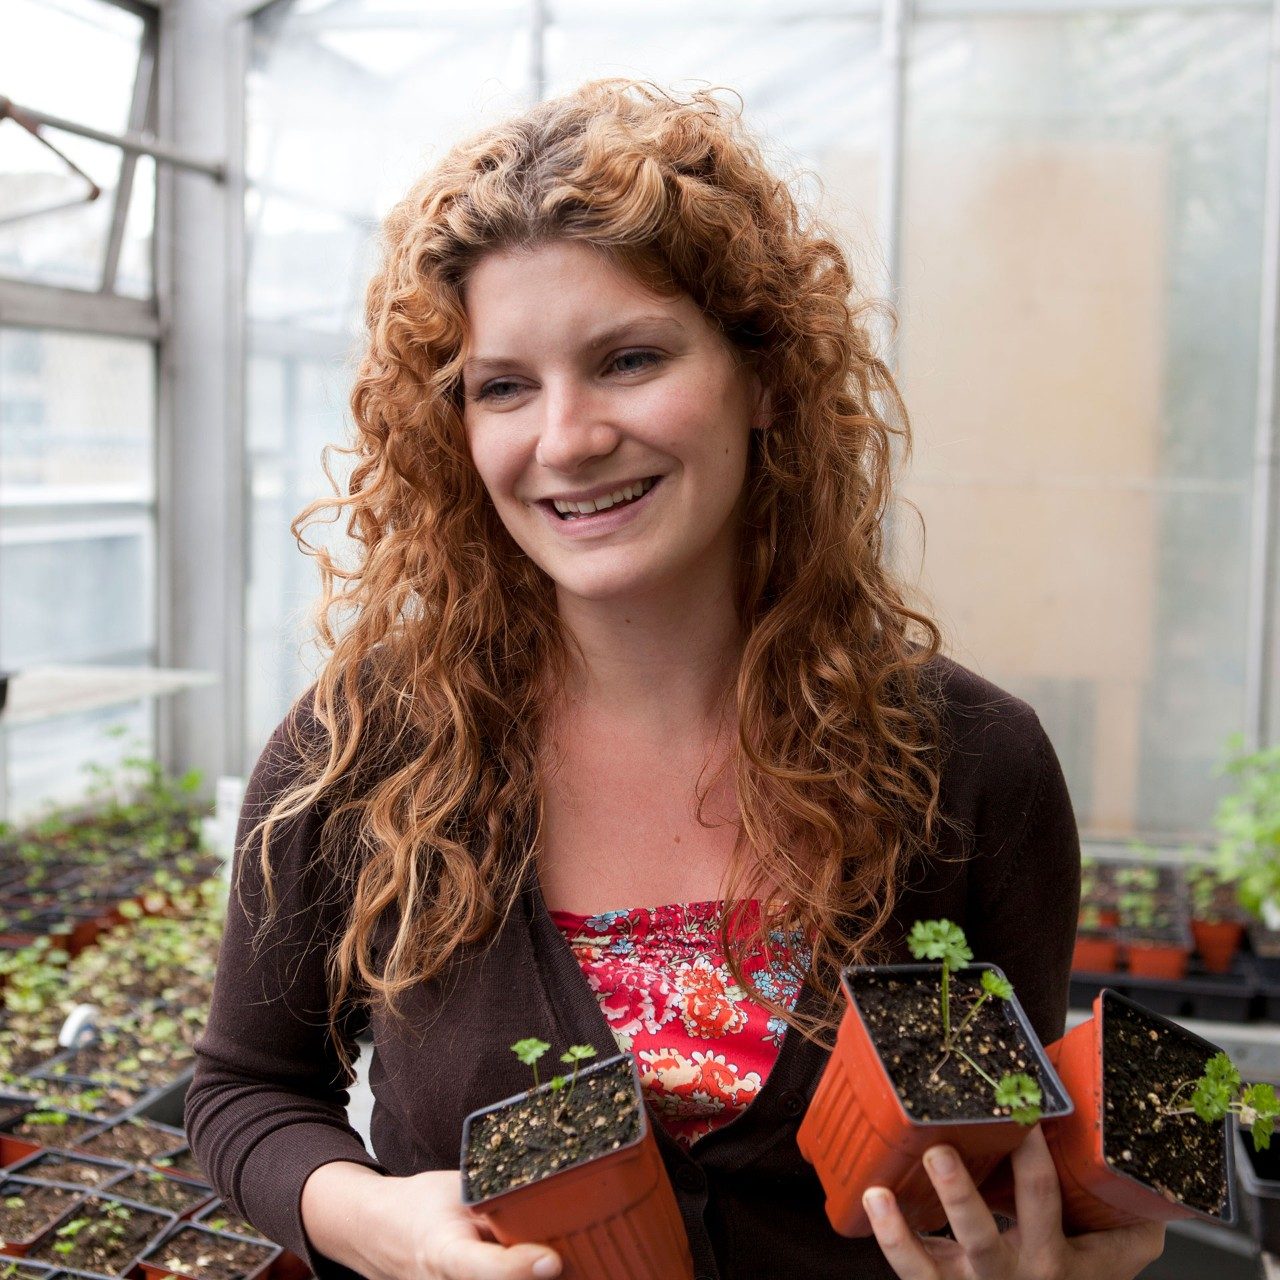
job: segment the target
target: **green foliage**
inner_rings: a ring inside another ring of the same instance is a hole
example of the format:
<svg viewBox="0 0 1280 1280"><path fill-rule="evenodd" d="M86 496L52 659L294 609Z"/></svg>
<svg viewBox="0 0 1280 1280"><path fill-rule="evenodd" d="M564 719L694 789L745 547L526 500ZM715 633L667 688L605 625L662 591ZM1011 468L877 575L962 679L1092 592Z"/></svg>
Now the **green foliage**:
<svg viewBox="0 0 1280 1280"><path fill-rule="evenodd" d="M520 1061L532 1069L534 1080L533 1088L537 1089L539 1085L537 1062L550 1048L550 1044L533 1037L527 1037L510 1046L511 1050Z"/></svg>
<svg viewBox="0 0 1280 1280"><path fill-rule="evenodd" d="M939 960L952 971L963 967L972 961L973 955L962 930L948 919L915 922L908 938L908 945L913 956L920 960Z"/></svg>
<svg viewBox="0 0 1280 1280"><path fill-rule="evenodd" d="M998 1106L1009 1106L1013 1120L1023 1125L1033 1125L1041 1119L1043 1095L1039 1085L1029 1076L1023 1073L1011 1073L1002 1077L995 1087L995 1098Z"/></svg>
<svg viewBox="0 0 1280 1280"><path fill-rule="evenodd" d="M1177 1107L1173 1105L1186 1085L1180 1087L1163 1110L1165 1115L1194 1114L1205 1123L1219 1123L1230 1114L1235 1114L1243 1125L1249 1129L1255 1149L1261 1150L1269 1147L1277 1118L1280 1114L1280 1103L1273 1085L1265 1083L1244 1084L1239 1071L1226 1053L1220 1051L1207 1061L1203 1074L1195 1080L1186 1083L1192 1088L1189 1107Z"/></svg>
<svg viewBox="0 0 1280 1280"><path fill-rule="evenodd" d="M991 970L983 970L980 981L984 992L990 995L1003 1000L1011 1000L1014 994L1011 982L1006 978Z"/></svg>
<svg viewBox="0 0 1280 1280"><path fill-rule="evenodd" d="M1243 736L1236 734L1227 741L1228 759L1218 772L1235 780L1235 790L1222 798L1215 813L1214 824L1218 837L1215 862L1221 871L1233 873L1237 880L1237 895L1242 906L1253 915L1261 917L1264 903L1271 902L1280 907L1280 744L1250 754L1243 750Z"/></svg>

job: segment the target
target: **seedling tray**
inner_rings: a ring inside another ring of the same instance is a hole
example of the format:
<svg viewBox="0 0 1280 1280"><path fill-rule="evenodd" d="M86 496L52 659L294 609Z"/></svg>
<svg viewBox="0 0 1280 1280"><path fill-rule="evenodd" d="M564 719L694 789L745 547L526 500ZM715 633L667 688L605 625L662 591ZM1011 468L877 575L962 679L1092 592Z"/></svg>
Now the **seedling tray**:
<svg viewBox="0 0 1280 1280"><path fill-rule="evenodd" d="M1254 957L1241 953L1236 958L1229 974L1212 975L1194 964L1184 979L1174 981L1142 977L1123 971L1108 974L1082 972L1072 973L1070 983L1070 1005L1087 1010L1103 987L1117 991L1154 1012L1170 1017L1241 1023L1262 1018L1267 990L1260 981Z"/></svg>

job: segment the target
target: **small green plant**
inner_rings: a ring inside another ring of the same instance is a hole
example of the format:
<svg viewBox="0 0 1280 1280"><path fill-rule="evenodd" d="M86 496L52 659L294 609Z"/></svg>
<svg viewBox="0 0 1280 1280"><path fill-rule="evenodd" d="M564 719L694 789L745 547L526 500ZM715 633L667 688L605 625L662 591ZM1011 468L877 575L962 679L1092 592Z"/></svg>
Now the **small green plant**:
<svg viewBox="0 0 1280 1280"><path fill-rule="evenodd" d="M1173 928L1175 924L1173 913L1160 897L1161 878L1158 866L1149 864L1121 867L1116 873L1116 883L1120 890L1117 906L1121 926L1133 932L1145 935L1159 935Z"/></svg>
<svg viewBox="0 0 1280 1280"><path fill-rule="evenodd" d="M533 1037L527 1037L510 1046L511 1050L521 1062L532 1069L534 1081L533 1090L540 1088L538 1074L537 1061L551 1048L550 1044Z"/></svg>
<svg viewBox="0 0 1280 1280"><path fill-rule="evenodd" d="M1161 1110L1161 1116L1194 1115L1208 1123L1218 1123L1232 1113L1249 1130L1255 1150L1268 1149L1280 1111L1280 1100L1273 1085L1265 1083L1245 1084L1236 1066L1225 1052L1220 1051L1209 1059L1201 1076L1181 1084ZM1177 1106L1186 1090L1192 1091L1184 1103Z"/></svg>
<svg viewBox="0 0 1280 1280"><path fill-rule="evenodd" d="M961 928L947 919L915 922L908 939L908 945L915 959L940 961L942 967L940 1001L943 1051L929 1078L934 1080L950 1054L959 1057L994 1090L997 1106L1009 1106L1011 1118L1023 1125L1035 1124L1041 1117L1042 1091L1035 1081L1023 1074L1007 1074L999 1081L981 1067L960 1044L960 1038L983 1006L991 999L1010 1000L1013 995L1012 985L1004 978L990 970L983 970L980 979L981 990L953 1031L951 1012L951 974L972 962L973 953Z"/></svg>

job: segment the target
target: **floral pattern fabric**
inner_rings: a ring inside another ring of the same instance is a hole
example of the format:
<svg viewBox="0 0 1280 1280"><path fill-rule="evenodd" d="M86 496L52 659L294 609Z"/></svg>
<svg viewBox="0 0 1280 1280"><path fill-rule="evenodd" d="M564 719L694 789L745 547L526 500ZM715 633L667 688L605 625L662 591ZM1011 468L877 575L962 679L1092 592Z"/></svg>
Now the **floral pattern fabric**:
<svg viewBox="0 0 1280 1280"><path fill-rule="evenodd" d="M759 1005L735 982L717 941L723 903L698 902L616 910L588 917L558 910L550 912L578 961L621 1050L635 1054L645 1096L672 1136L686 1148L700 1137L736 1117L759 1092L782 1043L788 1024ZM744 970L763 993L789 1010L793 1008L810 962L810 950L801 933L770 932L768 949L755 948L745 957ZM745 903L733 930L753 928L759 903Z"/></svg>

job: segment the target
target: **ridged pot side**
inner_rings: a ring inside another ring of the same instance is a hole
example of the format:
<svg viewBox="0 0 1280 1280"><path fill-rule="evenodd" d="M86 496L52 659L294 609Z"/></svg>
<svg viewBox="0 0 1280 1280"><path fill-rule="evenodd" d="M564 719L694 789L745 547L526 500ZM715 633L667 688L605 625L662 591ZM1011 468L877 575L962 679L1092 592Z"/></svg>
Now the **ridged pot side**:
<svg viewBox="0 0 1280 1280"><path fill-rule="evenodd" d="M981 1183L1002 1159L1020 1145L1029 1130L1009 1117L995 1116L969 1120L919 1120L907 1113L861 1015L851 981L866 972L906 978L938 977L938 966L921 964L847 969L840 975L847 1003L830 1059L796 1138L802 1154L814 1167L826 1192L826 1213L835 1231L848 1237L865 1237L873 1234L860 1200L865 1189L876 1184L892 1190L908 1223L917 1231L937 1230L946 1224L946 1215L920 1162L927 1148L942 1143L954 1146L975 1182ZM1070 1111L1070 1102L1016 998L1008 1002L1009 1013L1021 1029L1033 1053L1044 1094L1045 1115L1060 1115ZM968 976L988 969L1004 977L995 965L973 965L957 972Z"/></svg>

